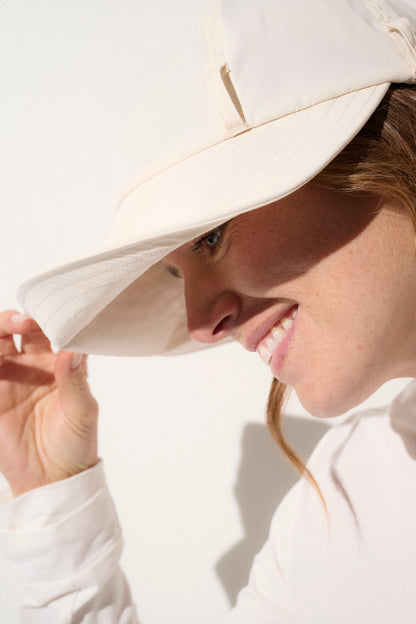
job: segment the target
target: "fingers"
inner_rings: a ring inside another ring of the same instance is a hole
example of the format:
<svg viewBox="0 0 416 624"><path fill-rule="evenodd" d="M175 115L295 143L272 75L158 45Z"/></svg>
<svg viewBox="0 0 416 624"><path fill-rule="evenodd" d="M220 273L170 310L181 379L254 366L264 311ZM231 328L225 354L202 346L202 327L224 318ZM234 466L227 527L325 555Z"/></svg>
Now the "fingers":
<svg viewBox="0 0 416 624"><path fill-rule="evenodd" d="M50 342L36 322L26 314L22 314L13 309L0 313L0 353L5 356L16 355L19 353L14 340L13 335L21 335L21 352L26 353L38 353L50 350Z"/></svg>
<svg viewBox="0 0 416 624"><path fill-rule="evenodd" d="M47 386L53 384L55 379L53 373L39 367L25 365L5 358L2 363L0 355L0 381L6 381L27 386L34 386L38 387L43 386Z"/></svg>
<svg viewBox="0 0 416 624"><path fill-rule="evenodd" d="M84 425L90 420L94 421L98 414L98 409L97 404L91 393L87 379L87 356L69 352L63 351L58 354L55 366L55 377L61 397L62 404L65 411L77 419L79 425Z"/></svg>
<svg viewBox="0 0 416 624"><path fill-rule="evenodd" d="M26 333L22 335L22 340L21 351L24 353L38 353L48 351L51 349L50 341L49 340L37 324L35 323L32 329L31 329Z"/></svg>
<svg viewBox="0 0 416 624"><path fill-rule="evenodd" d="M9 311L0 312L0 354L4 356L16 355L18 352L12 335L23 335L25 334L35 327L38 327L34 320L29 317L14 310L7 310Z"/></svg>

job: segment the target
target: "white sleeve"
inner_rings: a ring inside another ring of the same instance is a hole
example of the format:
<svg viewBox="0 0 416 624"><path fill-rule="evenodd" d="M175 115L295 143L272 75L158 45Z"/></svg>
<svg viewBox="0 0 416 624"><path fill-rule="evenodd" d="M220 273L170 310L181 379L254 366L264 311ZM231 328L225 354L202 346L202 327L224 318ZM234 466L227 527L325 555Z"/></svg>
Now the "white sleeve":
<svg viewBox="0 0 416 624"><path fill-rule="evenodd" d="M115 508L106 484L101 461L96 466L71 478L33 490L13 499L8 491L0 493L0 539L3 549L10 560L24 592L24 598L20 621L24 624L43 624L48 621L63 624L116 624L138 624L136 609L132 603L129 588L119 564L122 547L122 536Z"/></svg>
<svg viewBox="0 0 416 624"><path fill-rule="evenodd" d="M101 461L95 467L68 479L39 488L10 500L6 492L0 494L0 541L14 568L25 594L21 619L22 624L43 624L48 621L63 624L138 624L136 610L132 602L128 585L119 565L122 543L121 531L112 499L106 483ZM273 522L271 536L254 561L248 586L240 593L236 606L226 620L226 624L303 624L304 620L298 615L278 564L279 519L282 514L286 515L282 506L282 512L278 511Z"/></svg>

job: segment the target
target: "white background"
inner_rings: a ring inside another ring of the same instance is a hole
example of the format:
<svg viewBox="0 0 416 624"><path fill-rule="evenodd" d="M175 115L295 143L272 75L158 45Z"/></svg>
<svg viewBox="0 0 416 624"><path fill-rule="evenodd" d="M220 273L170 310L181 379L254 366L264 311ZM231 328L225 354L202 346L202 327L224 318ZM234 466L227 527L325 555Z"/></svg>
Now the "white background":
<svg viewBox="0 0 416 624"><path fill-rule="evenodd" d="M266 537L272 512L296 477L273 444L263 423L270 373L257 357L232 344L206 352L169 359L90 358L91 383L101 406L100 451L125 532L123 563L142 619L146 624L209 623L221 621L247 578L251 558ZM206 0L35 0L0 1L0 159L1 273L0 308L16 307L15 288L23 279L50 266L98 247L105 235L118 196L145 158L145 149L155 149L164 140L139 113L147 103L147 89L153 70L163 65L163 53L192 24ZM306 414L292 397L286 429L290 440L305 459L331 422L314 420ZM9 624L16 623L21 595L10 567L0 555L0 620ZM368 401L372 406L384 402L402 382L393 382Z"/></svg>

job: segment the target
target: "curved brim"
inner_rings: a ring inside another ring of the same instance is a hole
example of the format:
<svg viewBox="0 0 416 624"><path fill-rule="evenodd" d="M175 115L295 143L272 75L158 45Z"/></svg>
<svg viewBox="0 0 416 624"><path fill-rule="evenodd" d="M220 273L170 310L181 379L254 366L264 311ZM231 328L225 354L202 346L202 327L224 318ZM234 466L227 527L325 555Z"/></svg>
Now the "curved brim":
<svg viewBox="0 0 416 624"><path fill-rule="evenodd" d="M357 133L369 118L387 91L389 82L349 93L275 120L205 149L137 184L123 199L105 247L93 254L54 268L25 282L18 291L18 298L25 310L36 319L55 349L69 349L85 353L117 355L154 355L182 353L207 347L191 340L187 332L182 280L173 277L160 262L169 252L202 233L237 215L271 203L291 193L309 181L327 165Z"/></svg>

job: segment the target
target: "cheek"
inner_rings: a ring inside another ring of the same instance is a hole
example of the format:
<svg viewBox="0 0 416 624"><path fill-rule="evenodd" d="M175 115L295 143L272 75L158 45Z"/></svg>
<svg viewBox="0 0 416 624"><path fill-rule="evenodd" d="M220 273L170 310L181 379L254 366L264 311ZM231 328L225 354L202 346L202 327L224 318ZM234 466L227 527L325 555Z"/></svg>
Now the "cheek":
<svg viewBox="0 0 416 624"><path fill-rule="evenodd" d="M345 273L327 280L328 291L323 290L313 298L312 293L301 307L296 345L292 355L289 383L294 386L304 407L316 416L326 417L339 414L355 406L375 391L381 384L396 376L409 376L409 372L400 368L412 358L415 333L414 304L414 289L408 281L403 285L402 273L398 273L395 281L383 269L382 263L373 266L374 271L361 272L362 281L353 270L349 276Z"/></svg>
<svg viewBox="0 0 416 624"><path fill-rule="evenodd" d="M264 294L286 283L291 282L309 274L322 264L327 268L326 258L331 258L334 252L334 241L336 237L330 228L322 226L307 227L308 223L299 223L293 225L293 221L283 220L279 228L264 223L259 227L246 228L244 232L238 232L238 244L230 245L232 257L232 265L240 279L244 279L246 287L251 287Z"/></svg>
<svg viewBox="0 0 416 624"><path fill-rule="evenodd" d="M289 237L278 243L274 236L266 236L259 240L251 236L233 252L231 262L237 284L243 291L250 291L253 295L258 294L262 296L276 289L282 284L292 281L306 273L312 265L311 257L299 243L292 242Z"/></svg>
<svg viewBox="0 0 416 624"><path fill-rule="evenodd" d="M361 322L347 311L345 317L335 308L328 310L319 309L304 310L299 315L297 342L293 346L287 380L295 389L303 406L314 416L323 417L336 416L355 406L377 389L386 379L383 363L386 359L383 337L374 333L374 329L361 318Z"/></svg>

